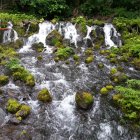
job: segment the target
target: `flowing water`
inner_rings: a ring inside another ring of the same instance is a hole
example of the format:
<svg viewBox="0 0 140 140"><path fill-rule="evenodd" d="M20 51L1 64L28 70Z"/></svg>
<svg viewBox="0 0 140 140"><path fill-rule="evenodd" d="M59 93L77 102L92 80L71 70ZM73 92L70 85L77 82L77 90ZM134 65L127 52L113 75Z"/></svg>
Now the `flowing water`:
<svg viewBox="0 0 140 140"><path fill-rule="evenodd" d="M29 136L22 139L43 140L131 140L135 140L139 139L129 128L124 127L119 124L119 116L122 114L112 106L111 107L110 101L111 95L108 97L103 97L98 94L99 89L105 85L111 82L109 76L109 72L112 67L116 67L114 65L109 63L109 61L100 55L98 51L94 52L95 58L94 62L89 65L85 64L81 58L80 64L75 64L74 60L70 58L70 64L66 66L65 62L60 62L56 63L53 59L52 51L53 47L46 44L45 41L46 36L55 29L56 29L61 33L64 38L70 40L70 44L71 43L75 45L75 49L79 49L78 53L82 56L83 55L82 50L78 45L78 41L80 41L80 36L77 31L76 26L71 23L66 23L62 22L55 25L47 21L39 24L39 32L29 37L22 48L19 51L21 62L23 66L27 69L34 75L36 80L36 84L34 88L30 89L16 85L12 81L7 85L2 88L9 94L19 99L20 102L29 104L32 108L32 112L30 116L24 121L19 125L13 125L8 123L10 117L6 116L0 136L5 140L14 139L12 140L18 139L18 135L21 131L26 130ZM83 111L76 108L75 103L75 93L80 90L87 91L91 92L94 96L94 103L92 108L87 111ZM106 24L103 28L105 36L105 43L108 48L112 46L121 46L120 34L115 29L112 24ZM38 92L43 88L47 88L53 96L53 101L49 104L45 104L38 102L36 98ZM37 59L38 54L32 49L31 45L36 42L41 42L45 45L46 49L38 55L42 55L43 60L39 61ZM135 70L128 66L126 73L131 76L135 77L139 77L139 73ZM91 31L96 29L95 25L91 27L87 26L87 35L81 40L91 39L90 35ZM102 70L98 68L98 64L102 62L106 65ZM112 35L117 41L118 42L112 41Z"/></svg>

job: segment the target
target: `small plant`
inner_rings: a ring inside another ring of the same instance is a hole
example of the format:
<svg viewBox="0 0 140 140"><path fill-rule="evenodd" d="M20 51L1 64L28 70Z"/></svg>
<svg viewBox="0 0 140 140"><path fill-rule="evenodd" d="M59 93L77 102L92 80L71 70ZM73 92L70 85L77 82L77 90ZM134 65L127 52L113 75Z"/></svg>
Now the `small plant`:
<svg viewBox="0 0 140 140"><path fill-rule="evenodd" d="M69 47L64 47L66 48L58 48L57 53L56 51L56 56L62 60L67 59L72 55L74 54L74 53L73 49Z"/></svg>

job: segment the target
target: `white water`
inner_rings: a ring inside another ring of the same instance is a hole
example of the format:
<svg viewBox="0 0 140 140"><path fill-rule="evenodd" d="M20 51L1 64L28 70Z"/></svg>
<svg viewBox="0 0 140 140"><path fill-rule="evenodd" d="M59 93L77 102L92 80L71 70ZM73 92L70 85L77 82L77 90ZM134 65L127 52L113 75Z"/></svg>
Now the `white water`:
<svg viewBox="0 0 140 140"><path fill-rule="evenodd" d="M108 48L113 47L117 47L117 44L114 43L111 38L113 36L119 38L120 36L120 35L116 30L112 24L105 24L104 28L103 28L105 35L105 45L108 46L110 47ZM121 40L119 40L119 42L118 46L121 46L122 44Z"/></svg>
<svg viewBox="0 0 140 140"><path fill-rule="evenodd" d="M86 26L87 28L87 34L85 38L83 39L91 39L90 34L92 31L96 29L96 26L93 26L89 27L91 26Z"/></svg>
<svg viewBox="0 0 140 140"><path fill-rule="evenodd" d="M31 51L31 49L30 49L33 43L37 43L42 42L46 48L47 52L51 52L51 50L46 44L45 40L49 33L50 33L55 29L55 25L54 25L50 22L46 22L48 21L41 23L39 25L39 32L38 33L33 35L29 37L27 42L26 43L23 47L19 52L24 52Z"/></svg>
<svg viewBox="0 0 140 140"><path fill-rule="evenodd" d="M12 41L16 41L18 39L18 35L16 31L14 30L13 29L13 25L9 20L7 27L8 29L4 31L3 36L3 43L11 42ZM12 38L12 30L14 34Z"/></svg>
<svg viewBox="0 0 140 140"><path fill-rule="evenodd" d="M76 23L74 26L72 23L68 22L64 28L64 37L65 39L69 39L71 43L74 43L76 48L77 46L78 48L77 43L79 36L76 29Z"/></svg>

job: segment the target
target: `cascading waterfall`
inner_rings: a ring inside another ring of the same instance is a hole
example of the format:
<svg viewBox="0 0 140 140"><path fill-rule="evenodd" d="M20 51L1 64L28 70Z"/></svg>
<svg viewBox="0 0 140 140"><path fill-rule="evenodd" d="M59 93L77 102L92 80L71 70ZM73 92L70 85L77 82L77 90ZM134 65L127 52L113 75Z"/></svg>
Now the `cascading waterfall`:
<svg viewBox="0 0 140 140"><path fill-rule="evenodd" d="M45 40L49 33L56 29L64 38L70 40L70 43L74 43L76 50L78 46L77 43L80 36L77 31L76 26L71 23L60 22L55 25L49 22L39 23L39 32L29 37L23 48L19 50L22 65L30 71L34 75L36 80L36 84L33 90L31 91L28 89L22 89L18 86L16 86L10 82L7 86L3 87L6 89L18 90L18 93L23 93L19 95L20 102L28 104L32 107L32 112L31 116L27 120L27 124L15 126L17 131L22 129L22 130L26 129L30 132L33 140L41 140L43 139L52 140L107 140L129 139L136 138L129 134L128 133L128 129L121 126L118 122L116 118L118 118L120 114L111 106L109 105L108 100L103 98L98 94L96 94L96 89L100 89L101 85L105 85L110 83L109 73L109 69L113 67L104 57L97 53L94 62L96 63L91 63L88 67L83 61L77 66L71 59L71 63L67 65L63 62L56 63L53 59L53 55L51 51L52 46L48 46ZM75 93L80 90L93 92L94 96L94 104L92 109L88 111L82 111L77 109L75 103ZM113 46L121 46L121 41L120 36L115 29L112 24L106 24L103 28L105 35L105 45L110 47ZM52 103L48 104L41 104L36 98L39 91L44 88L46 88L49 90L53 97ZM33 43L37 43L42 42L46 48L47 51L43 51L41 54L43 59L39 62L37 59L38 54L32 51L31 47ZM91 39L91 32L96 29L96 26L87 27L87 32L86 36L81 39L85 40ZM98 64L99 62L104 63L104 69L99 71ZM118 39L119 44L116 43L112 37ZM27 98L24 93L31 93ZM7 115L6 120L7 123L7 118L10 119ZM83 54L79 52L80 56Z"/></svg>
<svg viewBox="0 0 140 140"><path fill-rule="evenodd" d="M13 24L9 21L8 23L7 30L4 31L3 36L3 42L1 43L8 43L6 42L16 41L18 39L18 35L16 31L14 30L13 29Z"/></svg>
<svg viewBox="0 0 140 140"><path fill-rule="evenodd" d="M104 28L105 38L105 45L108 46L110 47L108 48L113 47L118 47L122 46L122 41L121 43L120 35L116 30L112 24L107 24L109 23L105 24L103 30ZM113 41L114 38L115 44Z"/></svg>

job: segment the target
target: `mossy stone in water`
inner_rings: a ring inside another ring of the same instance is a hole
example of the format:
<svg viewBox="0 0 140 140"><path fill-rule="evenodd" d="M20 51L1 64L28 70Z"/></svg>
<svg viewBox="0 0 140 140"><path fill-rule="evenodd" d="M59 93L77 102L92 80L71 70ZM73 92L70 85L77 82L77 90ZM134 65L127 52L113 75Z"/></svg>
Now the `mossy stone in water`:
<svg viewBox="0 0 140 140"><path fill-rule="evenodd" d="M35 80L33 75L29 75L27 76L25 82L26 80L26 85L31 87L35 86Z"/></svg>
<svg viewBox="0 0 140 140"><path fill-rule="evenodd" d="M18 118L21 117L22 119L26 117L30 114L31 108L27 105L21 105L21 106L20 110L16 113L16 117Z"/></svg>
<svg viewBox="0 0 140 140"><path fill-rule="evenodd" d="M76 53L73 57L74 60L77 61L80 59L80 55L79 57Z"/></svg>
<svg viewBox="0 0 140 140"><path fill-rule="evenodd" d="M85 63L89 64L89 63L93 62L94 58L94 56L90 56L86 58Z"/></svg>
<svg viewBox="0 0 140 140"><path fill-rule="evenodd" d="M9 80L8 76L2 75L0 75L0 86L2 86L6 85L9 81Z"/></svg>
<svg viewBox="0 0 140 140"><path fill-rule="evenodd" d="M38 52L42 52L44 48L44 44L41 42L37 43L32 44L32 48Z"/></svg>
<svg viewBox="0 0 140 140"><path fill-rule="evenodd" d="M53 101L52 100L52 98L48 90L46 89L44 89L40 91L37 98L39 99L37 100L44 102L45 103Z"/></svg>
<svg viewBox="0 0 140 140"><path fill-rule="evenodd" d="M19 102L15 99L9 99L7 103L7 104L6 108L8 112L12 113L16 113L20 108L21 106Z"/></svg>
<svg viewBox="0 0 140 140"><path fill-rule="evenodd" d="M92 105L94 101L94 99L91 93L85 92L77 92L75 98L76 103L79 108L86 110L92 107Z"/></svg>
<svg viewBox="0 0 140 140"><path fill-rule="evenodd" d="M100 91L101 94L103 95L107 95L109 91L106 87L103 87Z"/></svg>

